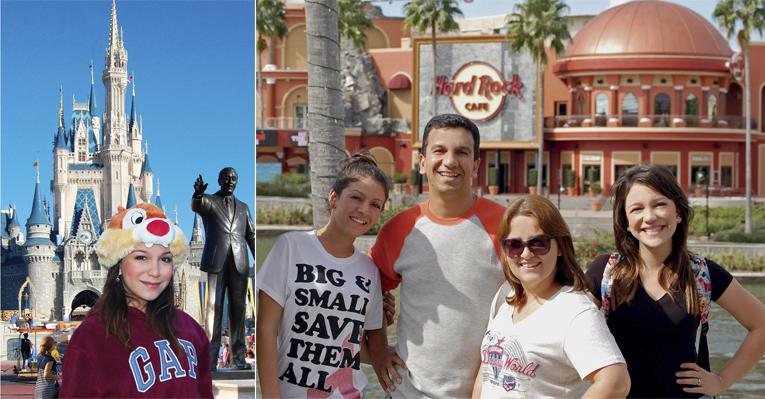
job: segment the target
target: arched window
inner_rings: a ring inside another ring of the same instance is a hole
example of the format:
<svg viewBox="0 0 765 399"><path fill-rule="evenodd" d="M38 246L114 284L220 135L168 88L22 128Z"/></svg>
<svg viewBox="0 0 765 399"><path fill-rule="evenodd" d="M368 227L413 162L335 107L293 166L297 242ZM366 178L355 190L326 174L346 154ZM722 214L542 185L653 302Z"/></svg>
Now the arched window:
<svg viewBox="0 0 765 399"><path fill-rule="evenodd" d="M707 105L707 117L711 120L712 120L716 119L718 111L717 108L717 99L715 95L711 94L708 96Z"/></svg>
<svg viewBox="0 0 765 399"><path fill-rule="evenodd" d="M665 93L660 93L655 96L654 102L654 126L663 127L669 126L669 116L671 112L671 101L669 96Z"/></svg>
<svg viewBox="0 0 765 399"><path fill-rule="evenodd" d="M639 106L637 98L634 94L628 93L623 97L621 106L622 120L622 126L637 126L638 118L638 114Z"/></svg>
<svg viewBox="0 0 765 399"><path fill-rule="evenodd" d="M606 126L607 120L607 115L609 111L609 99L607 94L603 93L598 93L595 98L595 114L596 112L595 121L596 126Z"/></svg>
<svg viewBox="0 0 765 399"><path fill-rule="evenodd" d="M691 93L686 97L684 110L685 118L687 126L698 126L698 113L699 115L698 99L695 95Z"/></svg>

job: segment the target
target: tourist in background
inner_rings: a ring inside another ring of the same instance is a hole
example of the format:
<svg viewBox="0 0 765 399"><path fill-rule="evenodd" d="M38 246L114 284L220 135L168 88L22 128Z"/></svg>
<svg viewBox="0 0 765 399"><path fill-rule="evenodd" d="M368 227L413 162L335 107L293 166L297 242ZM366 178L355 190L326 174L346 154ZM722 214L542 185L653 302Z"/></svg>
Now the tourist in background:
<svg viewBox="0 0 765 399"><path fill-rule="evenodd" d="M52 399L58 397L59 389L59 385L58 381L59 377L57 367L57 361L52 353L55 348L56 342L52 336L45 336L41 344L37 359L38 369L38 376L35 384L34 399Z"/></svg>
<svg viewBox="0 0 765 399"><path fill-rule="evenodd" d="M628 169L612 186L614 233L617 252L600 256L593 261L586 273L590 290L600 302L609 327L626 360L632 382L630 397L694 397L718 395L746 374L765 354L765 306L746 290L724 269L714 262L689 251L687 242L689 226L693 215L687 198L672 172L665 167L656 165L640 165ZM733 316L747 331L746 337L734 355L718 370L709 369L706 333L703 324L698 355L695 346L698 327L710 310L710 300L714 301Z"/></svg>

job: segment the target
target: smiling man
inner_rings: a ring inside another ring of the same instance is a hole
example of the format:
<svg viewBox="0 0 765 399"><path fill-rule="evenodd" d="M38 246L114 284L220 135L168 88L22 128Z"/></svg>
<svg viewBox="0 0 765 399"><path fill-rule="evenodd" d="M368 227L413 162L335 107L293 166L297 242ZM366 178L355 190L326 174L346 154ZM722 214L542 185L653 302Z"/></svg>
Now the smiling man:
<svg viewBox="0 0 765 399"><path fill-rule="evenodd" d="M495 234L504 209L499 204L474 196L472 184L478 173L480 136L477 126L468 119L452 113L433 117L425 127L419 163L421 173L428 177L429 200L399 214L383 226L371 251L372 257L380 270L383 290L388 291L400 286L400 304L395 351L407 365L407 373L392 367L392 353L370 333L370 353L374 367L383 385L394 397L469 398L479 361L479 349L488 319L488 309L493 296L504 279L498 256L499 247ZM394 387L390 381L398 380L399 375L402 382Z"/></svg>

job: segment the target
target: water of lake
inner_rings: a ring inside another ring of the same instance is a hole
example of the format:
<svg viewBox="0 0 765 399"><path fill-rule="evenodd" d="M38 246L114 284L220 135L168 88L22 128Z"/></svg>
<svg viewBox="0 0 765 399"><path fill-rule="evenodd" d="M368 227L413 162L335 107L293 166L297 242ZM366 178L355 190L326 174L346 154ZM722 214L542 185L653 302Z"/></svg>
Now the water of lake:
<svg viewBox="0 0 765 399"><path fill-rule="evenodd" d="M719 370L735 352L744 338L746 331L735 319L714 303L712 310L712 315L710 319L710 330L708 334L711 366L713 370ZM717 398L746 399L765 398L765 359L761 359L754 369L722 395ZM363 365L364 370L368 377L370 382L364 393L364 398L384 398L385 394L380 387L371 366ZM273 244L275 237L258 235L256 242L257 248L256 255L256 268L259 268ZM760 300L765 302L765 283L748 283L744 282L744 286ZM393 343L395 339L395 328L388 331Z"/></svg>

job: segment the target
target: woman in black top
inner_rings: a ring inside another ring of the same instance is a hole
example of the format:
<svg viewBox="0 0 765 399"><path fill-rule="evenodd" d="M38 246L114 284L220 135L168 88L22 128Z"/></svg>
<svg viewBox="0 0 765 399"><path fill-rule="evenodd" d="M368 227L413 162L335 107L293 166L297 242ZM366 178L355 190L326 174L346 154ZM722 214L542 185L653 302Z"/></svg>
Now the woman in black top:
<svg viewBox="0 0 765 399"><path fill-rule="evenodd" d="M613 262L608 319L607 323L626 360L632 382L629 397L695 397L719 394L745 375L765 354L765 306L747 291L720 266L706 258L711 284L711 298L732 315L748 332L737 352L719 371L711 372L698 365L695 343L703 300L698 293L691 265L692 254L687 249L688 228L692 215L688 200L671 171L664 167L655 165L640 165L630 169L613 185L615 243L618 253ZM609 254L594 259L586 274L590 290L598 300L602 299L601 284Z"/></svg>

